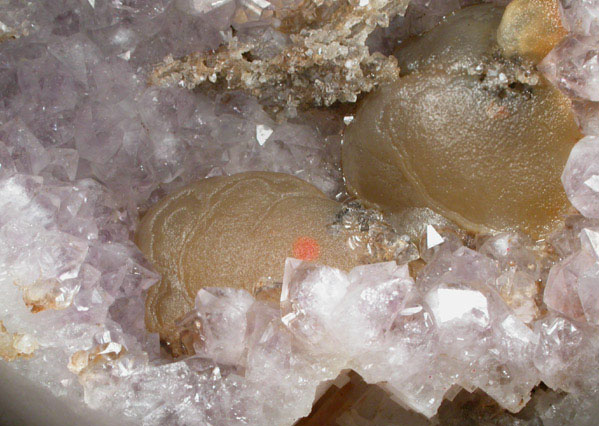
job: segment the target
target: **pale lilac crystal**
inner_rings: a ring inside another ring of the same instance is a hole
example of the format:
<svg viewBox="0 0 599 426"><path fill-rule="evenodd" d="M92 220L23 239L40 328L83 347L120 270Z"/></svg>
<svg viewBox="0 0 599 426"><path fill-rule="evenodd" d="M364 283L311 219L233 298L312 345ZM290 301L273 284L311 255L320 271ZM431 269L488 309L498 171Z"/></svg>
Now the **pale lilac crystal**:
<svg viewBox="0 0 599 426"><path fill-rule="evenodd" d="M565 218L563 228L560 228L553 234L548 239L551 245L557 252L561 259L567 257L581 249L580 233L585 228L594 228L599 227L599 220L586 218L579 214L574 215L570 215Z"/></svg>
<svg viewBox="0 0 599 426"><path fill-rule="evenodd" d="M274 122L254 100L234 94L214 99L182 90L146 88L144 70L170 52L179 55L219 45L229 29L236 3L188 8L185 2L96 2L37 2L28 9L16 4L0 5L1 21L11 24L24 23L30 35L0 45L0 141L0 205L1 319L12 332L28 332L40 345L35 359L19 365L21 373L50 386L54 392L78 399L83 388L88 405L129 415L150 425L169 421L220 424L259 423L272 418L275 424L289 424L308 413L320 382L334 379L340 371L306 357L283 326L278 310L253 302L248 312L248 336L233 325L241 324L247 306L226 313L231 304L224 299L213 306L204 297L201 306L211 333L206 356L214 356L218 362L247 364L246 378L209 360L160 365L157 336L147 334L143 323L145 291L157 278L130 240L138 212L172 189L205 176L260 169L292 173L316 184L332 196L342 187L338 168L340 123L331 118ZM86 356L98 356L104 361L85 366ZM38 305L34 314L24 301L25 294ZM237 345L230 344L232 326L238 333ZM261 127L273 130L267 139L257 132ZM231 318L231 322L209 321L210 317ZM5 11L15 12L8 20Z"/></svg>
<svg viewBox="0 0 599 426"><path fill-rule="evenodd" d="M540 315L540 310L536 302L539 291L538 292L537 279L529 273L521 271L507 271L495 280L495 286L502 298L514 312L515 315L525 323L530 323Z"/></svg>
<svg viewBox="0 0 599 426"><path fill-rule="evenodd" d="M33 136L39 143L36 148L27 138L28 145L10 143L9 154L22 152L21 160L6 165L7 170L16 166L21 173L39 173L46 163L46 171L61 178L92 177L99 179L130 203L137 204L148 199L159 185L171 184L173 188L204 176L260 169L292 173L311 181L331 195L339 192L338 152L329 152L321 141L326 135L299 120L295 123L274 123L255 101L243 96L230 95L216 101L183 90L147 88L142 69L133 64L134 59L148 65L179 48L183 54L204 46L215 47L222 38L218 30L229 29L228 18L235 9L215 6L210 13L188 14L182 4L130 5L123 7L98 3L93 9L88 3L73 12L74 19L93 28L92 35L77 31L50 35L40 43L26 37L4 46L3 58L7 64L16 64L12 73L6 72L6 93L0 124L15 127L11 120L17 120L20 131ZM102 35L105 29L123 43L128 34L134 36L134 46L118 48ZM259 141L256 137L257 126L265 126L273 131L267 141ZM44 5L40 10L51 9L50 15L66 13L70 9ZM30 165L25 147L36 150L35 164ZM338 130L329 126L325 131L338 138ZM57 162L60 155L69 155L69 161ZM173 26L186 29L173 33Z"/></svg>
<svg viewBox="0 0 599 426"><path fill-rule="evenodd" d="M599 230L586 228L580 231L581 249L552 268L547 281L544 294L544 302L549 308L575 320L582 321L587 321L594 324L599 324Z"/></svg>
<svg viewBox="0 0 599 426"><path fill-rule="evenodd" d="M5 179L9 177L16 173L16 168L13 160L11 156L11 153L8 148L4 143L0 141L0 179Z"/></svg>
<svg viewBox="0 0 599 426"><path fill-rule="evenodd" d="M552 50L539 66L551 82L574 98L592 101L599 101L599 38L595 36L576 36L568 37Z"/></svg>
<svg viewBox="0 0 599 426"><path fill-rule="evenodd" d="M539 267L534 252L530 249L533 245L529 238L522 234L501 233L487 239L482 245L478 251L488 257L496 261L501 270L506 271L523 271L532 275L537 278L539 274Z"/></svg>
<svg viewBox="0 0 599 426"><path fill-rule="evenodd" d="M7 214L0 224L0 232L3 236L0 250L3 273L0 278L3 291L2 306L3 320L8 326L28 331L39 343L41 352L46 354L26 370L46 383L63 382L64 386L73 386L73 378L66 369L69 353L92 346L97 336L108 336L109 341L123 333L120 326L108 326L111 322L107 309L115 300L103 286L103 279L108 279L102 257L92 253L102 231L115 225L113 208L102 209L98 203L111 198L99 184L90 185L84 181L72 184L20 175L0 181L0 191L10 194L6 199L12 202L4 206ZM144 269L144 262L133 264L134 250L125 229L123 243L127 247L114 262L114 267L123 271L121 282L117 276L104 283L126 290L127 270L136 269L134 273L139 276L138 285L134 290L139 301L141 292L155 281L155 275ZM63 367L41 373L45 360ZM86 221L91 223L95 232L76 233ZM129 348L137 338L123 337ZM77 389L60 387L61 391L71 393ZM71 220L61 221L60 217L67 212ZM93 211L85 208L86 203L93 203ZM124 221L117 225L126 228L128 223ZM72 204L76 198L82 202ZM11 288L20 289L16 294ZM11 216L10 211L19 212ZM140 335L140 339L148 339Z"/></svg>
<svg viewBox="0 0 599 426"><path fill-rule="evenodd" d="M227 288L207 288L199 291L196 300L196 309L200 318L203 337L202 347L196 347L196 353L215 359L224 364L242 365L240 359L245 350L246 320L247 311L253 302L251 295L244 290L238 290Z"/></svg>
<svg viewBox="0 0 599 426"><path fill-rule="evenodd" d="M543 271L542 266L532 249L533 244L525 235L519 234L501 233L486 239L479 249L480 253L495 261L502 272L494 281L493 286L499 293L503 300L513 311L516 316L526 323L530 323L540 315L540 310L536 303L539 298L538 281L541 277Z"/></svg>
<svg viewBox="0 0 599 426"><path fill-rule="evenodd" d="M425 262L430 262L439 251L454 251L463 245L462 241L454 231L450 229L442 229L433 225L428 224L420 240L420 246L419 248L420 256Z"/></svg>
<svg viewBox="0 0 599 426"><path fill-rule="evenodd" d="M482 284L491 285L496 277L498 276L500 271L496 263L487 257L465 247L461 247L454 251L445 251L439 256L429 263L419 276L418 283L423 290L428 290L434 287L438 281L446 277L449 279L448 283L475 282Z"/></svg>
<svg viewBox="0 0 599 426"><path fill-rule="evenodd" d="M320 267L295 259L286 260L281 299L281 311L283 323L301 338L316 346L323 345L327 351L329 344L337 344L336 340L332 342L327 340L331 325L337 320L333 311L344 297L350 285L350 281L343 272L331 267Z"/></svg>
<svg viewBox="0 0 599 426"><path fill-rule="evenodd" d="M526 325L514 315L493 287L500 271L492 260L463 247L452 253L446 253L426 267L417 283L428 290L424 299L430 308L438 326L439 340L443 352L449 356L448 364L441 372L454 377L453 382L471 391L479 387L509 410L518 411L530 397L529 393L539 380L532 368L532 355L536 342L536 337Z"/></svg>
<svg viewBox="0 0 599 426"><path fill-rule="evenodd" d="M544 382L552 388L577 393L591 390L598 385L599 377L592 371L598 367L599 360L596 355L599 348L599 342L596 331L589 327L558 316L549 316L536 325L540 338L540 342L536 349L534 359L536 367L539 371Z"/></svg>
<svg viewBox="0 0 599 426"><path fill-rule="evenodd" d="M344 297L332 315L336 318L334 326L340 339L353 350L361 352L369 347L379 345L390 332L396 317L406 310L409 300L408 295L414 291L414 283L408 272L407 265L399 266L394 262L360 266L353 269L348 276L350 284Z"/></svg>
<svg viewBox="0 0 599 426"><path fill-rule="evenodd" d="M578 293L578 282L585 270L593 266L594 260L584 252L573 255L568 258L552 269L548 279L544 294L544 302L551 308L571 318L582 320L584 317L584 313Z"/></svg>
<svg viewBox="0 0 599 426"><path fill-rule="evenodd" d="M345 364L359 373L369 382L381 383L404 404L431 417L452 385L458 385L471 391L481 388L510 410L518 411L529 398L530 391L539 380L532 366L532 356L539 337L512 313L490 284L499 275L491 260L462 247L454 253L447 252L449 264L464 262L463 269L451 267L443 272L443 259L438 259L440 267L432 266L425 278L428 292L422 297L404 269L389 263L377 264L356 268L347 276L328 267L319 267L293 260L287 260L286 285L292 284L292 299L284 289L282 299L283 319L292 333L305 340L315 335L317 340L310 340L312 351L328 353L332 359L346 359ZM327 284L319 294L318 303L311 297L320 286ZM337 314L331 317L322 312L326 308ZM284 318L288 315L293 316L290 322Z"/></svg>
<svg viewBox="0 0 599 426"><path fill-rule="evenodd" d="M590 323L595 324L599 324L599 265L595 264L594 267L588 269L583 276L579 279L578 286L578 295L580 299L586 320Z"/></svg>
<svg viewBox="0 0 599 426"><path fill-rule="evenodd" d="M592 218L599 218L599 138L592 136L587 136L579 141L574 147L571 152L562 175L562 181L567 195L570 201L585 217Z"/></svg>
<svg viewBox="0 0 599 426"><path fill-rule="evenodd" d="M441 381L415 371L416 366L429 369L437 352L432 321L405 267L399 267L391 262L358 267L351 271L348 275L329 267L318 267L292 259L287 261L285 279L293 283L294 294L310 294L322 285L334 289L320 294L320 302L316 306L310 297L294 297L292 305L301 316L295 315L292 322L286 323L285 307L290 301L282 295L283 321L292 333L302 339L315 334L320 339L310 341L310 350L320 353L325 352L330 359L338 362L339 368L352 368L372 383L381 383L406 405L430 416L434 414L448 387ZM319 309L325 306L331 310L332 315L323 315Z"/></svg>
<svg viewBox="0 0 599 426"><path fill-rule="evenodd" d="M581 249L585 251L591 255L595 260L599 260L599 228L587 227L581 230L580 235Z"/></svg>
<svg viewBox="0 0 599 426"><path fill-rule="evenodd" d="M588 35L599 34L599 2L596 0L563 0L562 5L563 14L569 30L577 34Z"/></svg>

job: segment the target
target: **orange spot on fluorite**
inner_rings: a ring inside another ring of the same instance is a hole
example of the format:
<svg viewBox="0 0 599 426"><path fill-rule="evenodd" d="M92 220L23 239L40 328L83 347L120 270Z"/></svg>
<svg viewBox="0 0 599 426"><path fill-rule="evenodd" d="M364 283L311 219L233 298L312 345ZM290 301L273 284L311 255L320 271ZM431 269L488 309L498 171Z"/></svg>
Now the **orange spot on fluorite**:
<svg viewBox="0 0 599 426"><path fill-rule="evenodd" d="M315 260L319 257L320 253L320 247L318 243L314 238L308 237L300 237L293 243L293 257L303 260L307 261L311 261Z"/></svg>

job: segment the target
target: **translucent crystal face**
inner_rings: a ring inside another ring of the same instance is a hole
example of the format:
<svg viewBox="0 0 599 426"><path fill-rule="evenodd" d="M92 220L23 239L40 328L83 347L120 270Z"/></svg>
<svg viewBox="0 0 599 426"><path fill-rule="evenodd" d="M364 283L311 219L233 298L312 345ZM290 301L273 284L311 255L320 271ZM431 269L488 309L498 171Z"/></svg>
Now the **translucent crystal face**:
<svg viewBox="0 0 599 426"><path fill-rule="evenodd" d="M162 276L162 281L150 289L146 305L146 324L149 330L160 332L163 339L172 343L176 340L173 329L175 321L191 309L196 295L201 288L221 286L246 289L251 292L262 280L281 281L285 258L292 257L314 261L348 270L359 262L360 250L347 250L345 234L333 232L330 227L340 209L340 204L329 199L315 187L290 175L264 172L249 172L226 177L209 178L189 186L163 199L144 216L136 236L136 243Z"/></svg>
<svg viewBox="0 0 599 426"><path fill-rule="evenodd" d="M398 212L410 207L429 207L469 229L476 231L521 229L535 237L544 236L566 209L567 201L559 178L573 144L581 137L571 110L570 101L539 74L530 60L519 57L513 61L507 58L497 43L497 30L504 10L487 4L463 9L420 38L405 44L397 53L404 74L397 82L382 87L364 100L351 126L347 129L343 149L343 169L350 191L387 211Z"/></svg>

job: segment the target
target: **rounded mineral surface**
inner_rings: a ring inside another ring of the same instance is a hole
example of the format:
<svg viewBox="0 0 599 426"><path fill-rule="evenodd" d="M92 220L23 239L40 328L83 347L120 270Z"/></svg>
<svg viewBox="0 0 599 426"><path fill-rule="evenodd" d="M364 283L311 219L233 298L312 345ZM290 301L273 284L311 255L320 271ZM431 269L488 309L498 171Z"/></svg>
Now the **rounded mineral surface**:
<svg viewBox="0 0 599 426"><path fill-rule="evenodd" d="M358 264L359 250L347 250L345 235L330 228L341 208L340 204L329 199L315 187L290 175L266 172L249 172L226 177L209 178L186 187L162 200L144 216L136 236L137 245L162 275L162 281L150 289L146 304L146 324L149 330L159 332L166 341L174 342L173 329L175 321L191 309L197 292L204 287L227 287L242 288L251 292L260 282L281 281L286 257L293 257L325 264L348 270Z"/></svg>
<svg viewBox="0 0 599 426"><path fill-rule="evenodd" d="M521 230L535 237L544 236L561 217L568 206L559 178L571 148L580 136L568 99L537 72L532 62L524 58L508 59L497 42L497 29L502 21L503 9L488 4L461 10L421 37L406 43L396 52L404 75L394 83L384 86L365 98L345 135L343 150L343 170L349 189L359 197L387 211L399 212L412 207L428 207L472 231Z"/></svg>

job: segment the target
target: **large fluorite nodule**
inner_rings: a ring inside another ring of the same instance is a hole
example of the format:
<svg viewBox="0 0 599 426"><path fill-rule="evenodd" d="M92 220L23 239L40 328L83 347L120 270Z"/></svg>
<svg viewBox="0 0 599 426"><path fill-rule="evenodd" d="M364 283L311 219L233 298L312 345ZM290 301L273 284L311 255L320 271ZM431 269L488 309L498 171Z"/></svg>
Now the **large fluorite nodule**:
<svg viewBox="0 0 599 426"><path fill-rule="evenodd" d="M502 23L503 9L490 5L481 5L460 10L429 32L403 46L397 53L402 70L407 74L366 97L345 136L343 151L343 169L350 191L385 210L395 212L412 207L429 207L472 231L505 230L522 230L535 237L546 235L567 209L567 201L559 178L571 149L580 136L569 99L544 79L526 57L506 58L497 40L497 27Z"/></svg>

